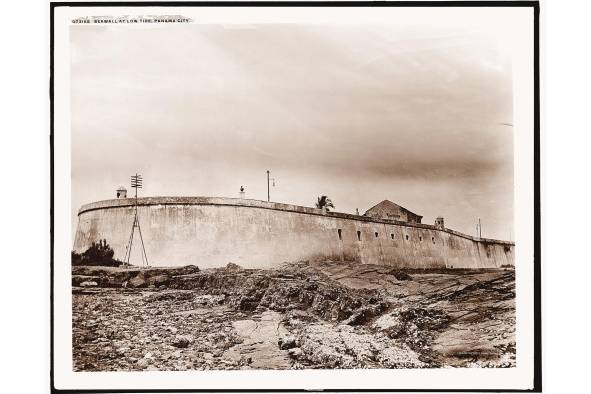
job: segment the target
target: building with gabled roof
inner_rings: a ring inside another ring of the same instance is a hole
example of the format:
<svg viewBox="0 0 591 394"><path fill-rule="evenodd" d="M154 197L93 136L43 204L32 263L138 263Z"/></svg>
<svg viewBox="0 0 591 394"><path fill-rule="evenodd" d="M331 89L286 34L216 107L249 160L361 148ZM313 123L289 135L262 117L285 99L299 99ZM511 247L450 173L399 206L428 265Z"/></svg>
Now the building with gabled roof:
<svg viewBox="0 0 591 394"><path fill-rule="evenodd" d="M366 211L363 216L366 216L374 218L393 220L412 223L421 223L422 216L414 213L407 209L389 200L384 200Z"/></svg>

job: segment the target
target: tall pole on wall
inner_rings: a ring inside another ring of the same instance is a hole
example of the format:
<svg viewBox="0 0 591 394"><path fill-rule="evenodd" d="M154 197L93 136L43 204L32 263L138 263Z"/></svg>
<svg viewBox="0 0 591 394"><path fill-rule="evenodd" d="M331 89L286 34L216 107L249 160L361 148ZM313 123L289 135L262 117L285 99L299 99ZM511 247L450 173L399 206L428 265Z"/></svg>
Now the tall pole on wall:
<svg viewBox="0 0 591 394"><path fill-rule="evenodd" d="M265 171L267 172L267 186L268 202L270 202L270 187L269 183L270 177L270 172L269 170Z"/></svg>
<svg viewBox="0 0 591 394"><path fill-rule="evenodd" d="M481 238L482 238L481 224L481 220L482 219L478 218L478 237Z"/></svg>
<svg viewBox="0 0 591 394"><path fill-rule="evenodd" d="M149 266L148 260L142 235L141 230L137 206L137 189L142 187L143 179L142 181L142 176L136 173L136 174L131 176L131 187L135 189L134 208L134 218L125 256L125 263L129 265L135 229L137 227L142 249L142 260L145 266Z"/></svg>

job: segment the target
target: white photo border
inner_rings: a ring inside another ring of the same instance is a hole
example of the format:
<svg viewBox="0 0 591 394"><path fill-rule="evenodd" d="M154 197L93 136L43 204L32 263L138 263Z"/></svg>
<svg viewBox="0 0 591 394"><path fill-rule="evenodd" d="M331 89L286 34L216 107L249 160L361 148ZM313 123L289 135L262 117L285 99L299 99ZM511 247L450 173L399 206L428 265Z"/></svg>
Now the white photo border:
<svg viewBox="0 0 591 394"><path fill-rule="evenodd" d="M540 267L539 56L539 7L537 2L501 1L469 2L420 2L268 2L264 4L249 2L191 2L51 3L50 17L51 75L51 262L51 388L54 393L75 390L79 392L168 392L195 391L239 392L254 391L291 392L315 390L330 391L461 391L478 392L501 391L541 391L541 271ZM70 259L71 241L71 209L69 27L75 17L87 15L125 15L130 14L179 14L189 16L197 23L244 23L323 22L391 21L401 15L414 15L427 25L430 18L453 17L457 21L476 24L484 19L501 22L499 29L511 35L513 62L514 127L514 140L516 307L517 364L515 368L485 369L472 368L387 370L305 370L89 372L74 372L72 358L72 311Z"/></svg>

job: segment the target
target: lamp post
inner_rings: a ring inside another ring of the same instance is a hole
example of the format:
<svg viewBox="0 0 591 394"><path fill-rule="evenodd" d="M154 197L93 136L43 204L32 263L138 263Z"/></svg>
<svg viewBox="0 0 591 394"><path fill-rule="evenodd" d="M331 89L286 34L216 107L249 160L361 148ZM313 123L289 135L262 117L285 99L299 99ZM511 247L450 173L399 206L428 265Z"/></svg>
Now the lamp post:
<svg viewBox="0 0 591 394"><path fill-rule="evenodd" d="M478 218L478 224L479 234L479 238L482 238L482 233L481 228L482 230L481 224L481 220L482 219Z"/></svg>
<svg viewBox="0 0 591 394"><path fill-rule="evenodd" d="M276 179L274 178L270 178L270 172L271 171L267 170L267 189L268 193L267 198L268 196L268 202L270 202L270 181L272 181L272 186L275 187L275 183Z"/></svg>
<svg viewBox="0 0 591 394"><path fill-rule="evenodd" d="M269 183L270 175L270 171L268 170L266 171L267 175L267 180L268 202L270 202L270 190Z"/></svg>

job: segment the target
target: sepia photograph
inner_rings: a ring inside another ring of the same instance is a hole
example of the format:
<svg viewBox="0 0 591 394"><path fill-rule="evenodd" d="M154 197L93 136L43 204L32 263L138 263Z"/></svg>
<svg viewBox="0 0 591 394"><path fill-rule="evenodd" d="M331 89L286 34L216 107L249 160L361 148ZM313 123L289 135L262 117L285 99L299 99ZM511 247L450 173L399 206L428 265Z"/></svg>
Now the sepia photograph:
<svg viewBox="0 0 591 394"><path fill-rule="evenodd" d="M56 100L56 142L58 199L67 196L58 211L61 229L57 277L60 282L60 354L67 374L137 372L140 380L151 372L214 373L218 371L302 371L376 370L380 373L427 373L444 369L457 378L432 388L484 388L507 388L522 374L527 384L508 388L531 390L533 371L533 264L530 239L533 229L533 191L533 93L532 35L535 6L507 8L293 7L276 7L68 8L56 33L56 85L67 100ZM415 377L408 387L425 388L425 383ZM378 383L401 389L386 377Z"/></svg>

